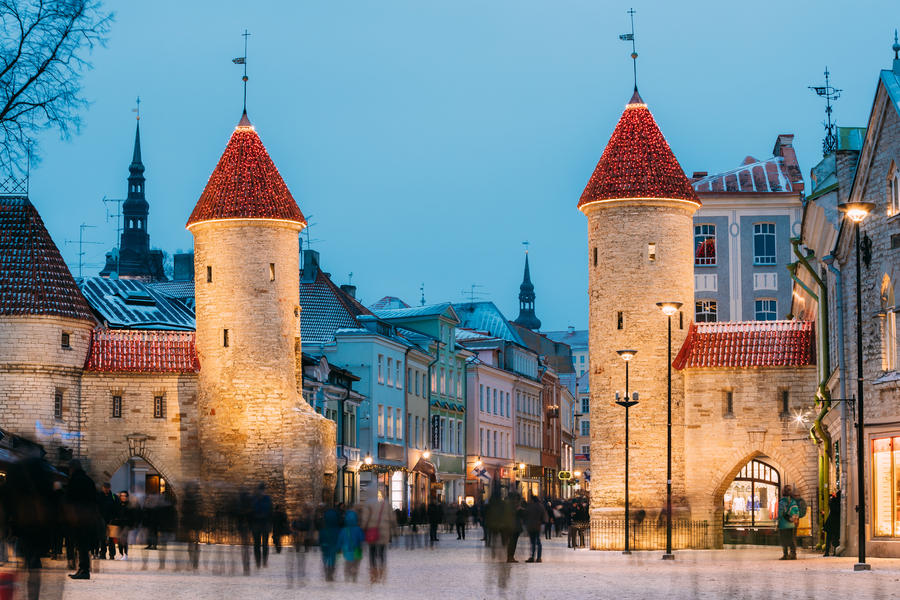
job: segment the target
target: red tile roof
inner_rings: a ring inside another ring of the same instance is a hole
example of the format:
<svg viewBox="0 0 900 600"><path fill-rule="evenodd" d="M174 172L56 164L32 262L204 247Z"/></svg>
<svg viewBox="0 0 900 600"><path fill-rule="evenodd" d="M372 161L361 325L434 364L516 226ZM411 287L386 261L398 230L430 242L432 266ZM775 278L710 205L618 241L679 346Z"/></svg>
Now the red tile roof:
<svg viewBox="0 0 900 600"><path fill-rule="evenodd" d="M250 122L245 115L234 131L226 148L187 222L188 227L198 222L225 219L267 219L291 221L305 225L306 220Z"/></svg>
<svg viewBox="0 0 900 600"><path fill-rule="evenodd" d="M85 369L89 371L143 373L185 373L198 372L200 368L199 360L196 353L194 332L118 330L94 329Z"/></svg>
<svg viewBox="0 0 900 600"><path fill-rule="evenodd" d="M0 197L0 315L49 315L95 321L93 314L68 269L36 209L26 197L6 197Z"/></svg>
<svg viewBox="0 0 900 600"><path fill-rule="evenodd" d="M718 323L692 323L684 343L673 363L675 369L713 367L765 367L814 365L816 360L814 325L812 321L783 321L722 322Z"/></svg>
<svg viewBox="0 0 900 600"><path fill-rule="evenodd" d="M591 203L605 200L629 198L658 198L688 200L700 205L698 198L650 112L635 89L633 97L627 105L578 203L579 209Z"/></svg>

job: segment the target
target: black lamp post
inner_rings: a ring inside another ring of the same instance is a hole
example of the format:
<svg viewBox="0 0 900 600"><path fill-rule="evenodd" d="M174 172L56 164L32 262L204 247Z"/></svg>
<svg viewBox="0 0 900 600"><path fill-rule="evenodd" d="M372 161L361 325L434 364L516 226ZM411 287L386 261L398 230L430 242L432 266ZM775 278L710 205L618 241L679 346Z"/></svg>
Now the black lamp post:
<svg viewBox="0 0 900 600"><path fill-rule="evenodd" d="M865 562L866 526L865 489L864 400L864 389L862 347L861 292L860 244L860 224L876 205L871 202L848 202L838 205L838 209L843 212L854 224L855 235L856 281L856 302L857 402L858 413L857 422L857 456L858 502L857 506L858 516L858 562L854 566L855 571L871 570L871 566Z"/></svg>
<svg viewBox="0 0 900 600"><path fill-rule="evenodd" d="M625 373L625 393L624 400L620 399L618 392L616 392L616 404L625 408L625 532L625 546L622 554L631 554L629 524L630 517L629 508L629 409L638 403L638 395L636 391L633 400L629 400L629 363L636 353L636 350L618 350L617 352L625 361L626 366Z"/></svg>
<svg viewBox="0 0 900 600"><path fill-rule="evenodd" d="M660 302L656 304L667 317L668 327L667 360L667 473L666 496L666 551L662 558L664 560L674 560L672 545L672 317L683 304L679 302Z"/></svg>

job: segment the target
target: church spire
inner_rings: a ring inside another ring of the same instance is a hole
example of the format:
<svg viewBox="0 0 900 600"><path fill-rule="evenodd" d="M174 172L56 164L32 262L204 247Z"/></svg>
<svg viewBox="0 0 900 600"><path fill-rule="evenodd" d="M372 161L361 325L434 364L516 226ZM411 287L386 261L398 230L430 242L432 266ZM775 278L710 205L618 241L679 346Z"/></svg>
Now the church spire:
<svg viewBox="0 0 900 600"><path fill-rule="evenodd" d="M535 316L535 298L534 287L531 281L527 244L525 241L526 248L523 281L520 287L519 297L520 311L519 315L514 322L526 328L533 330L539 330L541 326L541 321Z"/></svg>

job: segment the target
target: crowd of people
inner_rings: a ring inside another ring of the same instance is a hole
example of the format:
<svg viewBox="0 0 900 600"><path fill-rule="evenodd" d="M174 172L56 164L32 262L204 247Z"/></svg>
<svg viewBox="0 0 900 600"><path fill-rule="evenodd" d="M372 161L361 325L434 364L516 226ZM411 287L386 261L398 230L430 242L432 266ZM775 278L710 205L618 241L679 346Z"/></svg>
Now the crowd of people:
<svg viewBox="0 0 900 600"><path fill-rule="evenodd" d="M357 582L364 557L368 557L368 582L384 582L389 547L412 548L435 547L443 539L463 540L475 530L482 534L481 540L498 561L514 562L519 536L527 534L530 544L529 563L542 561L542 539L568 534L569 547L583 546L588 517L586 499L545 500L495 492L488 501L444 503L435 498L407 509L395 507L380 497L358 505L307 505L290 518L283 506L273 502L263 482L251 489L219 490L206 497L209 512L204 513L199 484L190 481L180 490L178 502L170 491L139 496L124 490L114 491L108 481L97 486L76 459L70 462L67 475L50 468L37 457L14 463L0 489L0 554L11 543L22 567L27 598L36 599L40 597L43 560L66 560L72 580L91 579L92 564L105 560L135 561L135 568L147 569L150 557L156 555L159 569L199 569L203 564L215 574L234 575L268 569L270 548L280 555L284 550L287 585L301 584L307 574L307 555L318 552L325 581L336 581L339 562L343 562L343 581ZM178 534L178 551L173 557L170 544ZM201 546L208 543L205 560L201 561Z"/></svg>

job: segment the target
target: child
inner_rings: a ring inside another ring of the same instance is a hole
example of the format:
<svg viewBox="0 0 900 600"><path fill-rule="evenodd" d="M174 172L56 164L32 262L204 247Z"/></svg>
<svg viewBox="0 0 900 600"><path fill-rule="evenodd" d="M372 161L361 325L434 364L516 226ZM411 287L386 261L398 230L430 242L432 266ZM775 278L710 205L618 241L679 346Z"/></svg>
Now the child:
<svg viewBox="0 0 900 600"><path fill-rule="evenodd" d="M358 523L358 517L356 512L352 510L348 510L345 515L345 526L341 529L338 539L338 546L342 553L345 560L345 580L356 582L360 563L362 556L362 543L364 539L364 535L362 530Z"/></svg>

